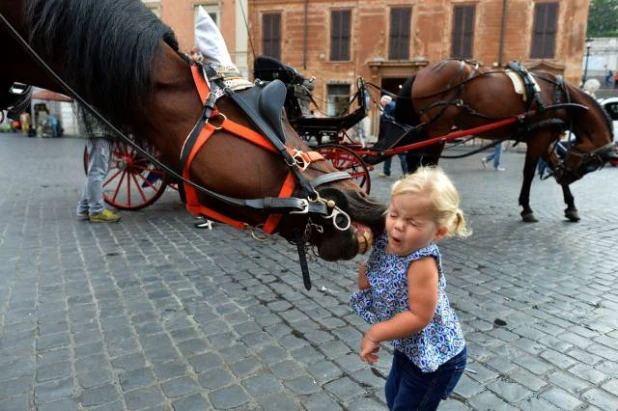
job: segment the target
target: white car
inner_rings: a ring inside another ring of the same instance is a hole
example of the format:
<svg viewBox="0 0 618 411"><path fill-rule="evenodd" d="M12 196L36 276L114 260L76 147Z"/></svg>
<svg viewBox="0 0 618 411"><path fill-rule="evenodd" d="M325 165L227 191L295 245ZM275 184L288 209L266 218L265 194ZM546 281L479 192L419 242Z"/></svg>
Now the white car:
<svg viewBox="0 0 618 411"><path fill-rule="evenodd" d="M599 100L599 102L609 115L613 123L613 127L614 141L618 143L618 97L610 97L608 98Z"/></svg>

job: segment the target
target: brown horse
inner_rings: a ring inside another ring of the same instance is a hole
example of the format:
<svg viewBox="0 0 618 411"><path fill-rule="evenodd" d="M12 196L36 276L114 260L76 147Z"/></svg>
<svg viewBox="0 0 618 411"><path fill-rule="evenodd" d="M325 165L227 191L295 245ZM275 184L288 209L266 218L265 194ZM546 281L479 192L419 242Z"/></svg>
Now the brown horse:
<svg viewBox="0 0 618 411"><path fill-rule="evenodd" d="M596 100L581 90L564 82L560 77L541 72L528 73L516 65L511 73L521 79L522 93L527 94L525 98L515 91L514 82L504 70L479 66L469 62L454 60L444 60L422 69L403 86L397 101L395 116L397 121L415 126L420 134L421 140L447 135L454 127L463 130L488 124L527 113L522 119L507 126L488 131L478 136L486 139L523 141L527 145L523 182L518 202L523 208L522 217L525 222L537 222L529 203L529 194L538 159L543 158L554 171L554 176L563 189L564 200L567 205L565 216L572 221L579 221L579 217L569 185L586 174L601 167L616 155L613 149L613 133L610 119ZM444 143L432 145L420 152L411 152L408 156L411 169L421 164L436 164L444 147ZM553 151L554 143L565 130L569 130L576 136L576 140L569 148L563 161ZM534 81L539 86L535 90Z"/></svg>
<svg viewBox="0 0 618 411"><path fill-rule="evenodd" d="M195 85L189 60L179 50L173 32L138 0L3 0L0 4L0 32L5 60L0 67L0 77L65 93L56 79L38 65L11 31L11 25L62 79L117 127L131 130L133 134L154 144L170 167L181 171L180 160L185 141L206 111ZM315 246L319 256L326 260L350 259L365 249L371 232L377 234L383 230L383 205L367 198L359 187L349 179L339 179L340 173L324 161L313 161L304 169L276 150L267 150L224 129L216 129L205 145L195 156L186 174L193 182L219 195L215 197L198 190L198 200L222 216L250 228L259 227L275 215L273 231L292 241ZM227 94L216 100L217 125L224 121L255 131L254 121ZM281 123L285 150L298 154L309 150L285 120ZM292 194L278 200L283 184L295 175ZM243 200L247 207L225 201L230 198Z"/></svg>

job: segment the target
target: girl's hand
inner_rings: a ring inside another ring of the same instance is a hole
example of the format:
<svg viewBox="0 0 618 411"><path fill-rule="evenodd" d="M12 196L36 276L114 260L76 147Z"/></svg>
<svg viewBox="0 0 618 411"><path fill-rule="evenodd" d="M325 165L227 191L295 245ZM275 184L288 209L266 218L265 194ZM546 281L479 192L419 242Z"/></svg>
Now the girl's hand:
<svg viewBox="0 0 618 411"><path fill-rule="evenodd" d="M360 290L369 289L370 285L367 279L367 262L363 262L359 264L358 281L358 287Z"/></svg>
<svg viewBox="0 0 618 411"><path fill-rule="evenodd" d="M367 334L361 339L361 350L360 357L362 361L372 364L378 361L379 357L377 354L380 348L379 343L376 342L369 339Z"/></svg>

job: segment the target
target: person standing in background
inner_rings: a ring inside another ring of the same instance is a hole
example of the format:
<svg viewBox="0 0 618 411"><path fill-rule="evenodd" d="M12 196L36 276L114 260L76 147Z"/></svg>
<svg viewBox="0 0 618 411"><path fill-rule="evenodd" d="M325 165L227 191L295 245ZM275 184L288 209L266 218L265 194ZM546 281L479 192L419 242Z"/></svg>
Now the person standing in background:
<svg viewBox="0 0 618 411"><path fill-rule="evenodd" d="M121 217L106 209L104 200L103 189L103 183L108 173L111 157L111 153L112 141L111 136L97 120L81 106L77 106L77 114L79 131L82 136L87 138L88 166L87 177L82 192L82 196L77 205L76 214L79 219L87 220L93 223L111 223L120 221Z"/></svg>
<svg viewBox="0 0 618 411"><path fill-rule="evenodd" d="M484 168L487 168L487 163L493 159L493 166L496 171L505 171L506 169L500 165L501 163L501 159L503 148L503 142L501 141L500 143L496 144L494 152L482 158L481 161Z"/></svg>

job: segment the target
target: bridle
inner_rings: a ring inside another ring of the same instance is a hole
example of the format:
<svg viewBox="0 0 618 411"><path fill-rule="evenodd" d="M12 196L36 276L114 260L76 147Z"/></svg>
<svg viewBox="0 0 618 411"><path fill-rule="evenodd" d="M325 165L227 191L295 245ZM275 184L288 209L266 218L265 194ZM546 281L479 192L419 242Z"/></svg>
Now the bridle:
<svg viewBox="0 0 618 411"><path fill-rule="evenodd" d="M574 181L580 179L586 174L597 170L603 167L607 160L605 159L607 155L614 150L614 143L609 143L590 152L583 151L576 146L578 145L573 145L568 148L564 159L559 160L554 169L554 177L559 183L564 180ZM574 157L579 160L573 165L569 165L566 160L570 157Z"/></svg>

